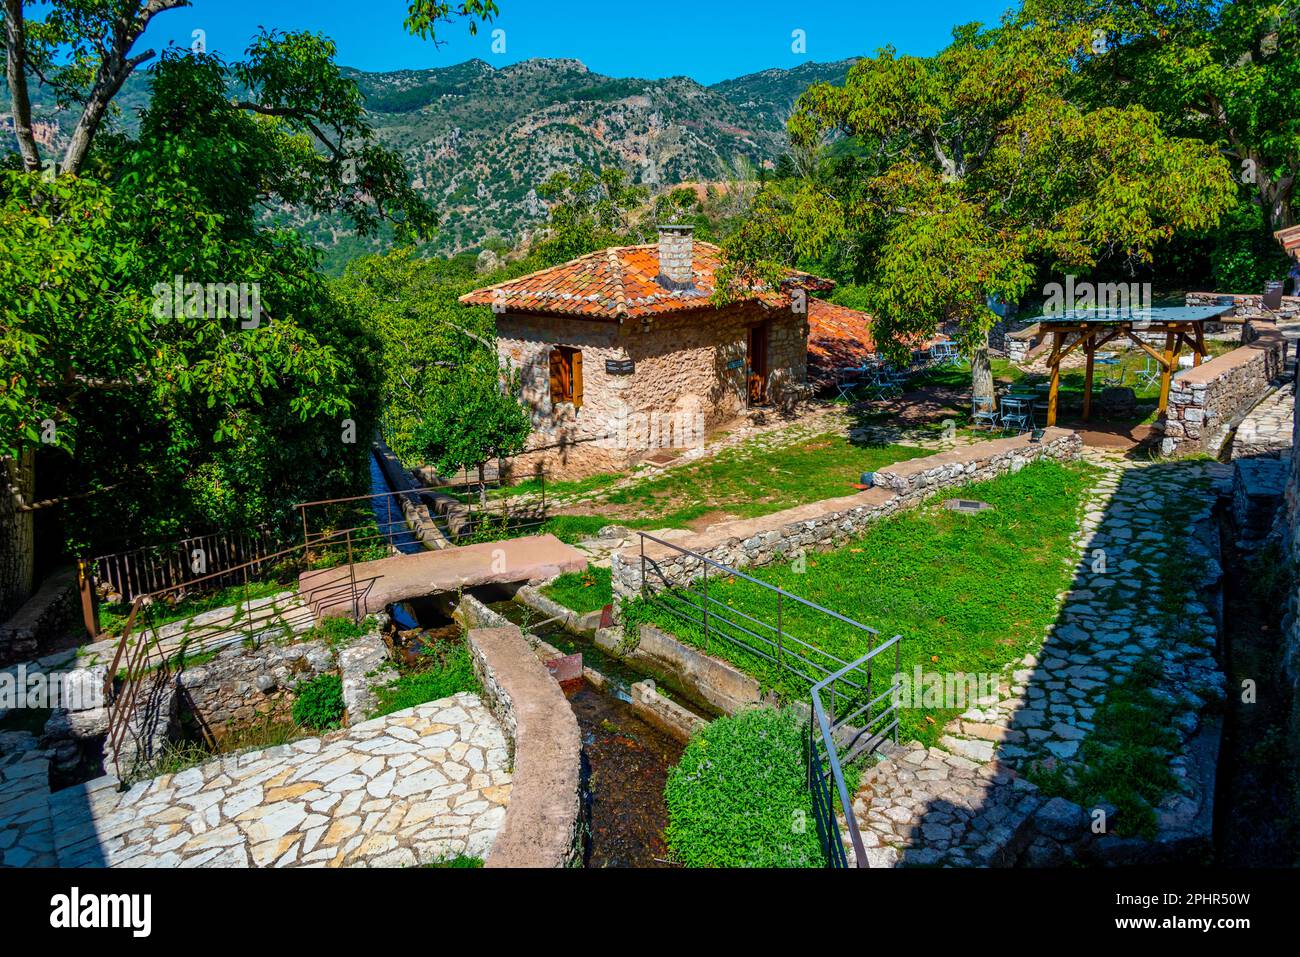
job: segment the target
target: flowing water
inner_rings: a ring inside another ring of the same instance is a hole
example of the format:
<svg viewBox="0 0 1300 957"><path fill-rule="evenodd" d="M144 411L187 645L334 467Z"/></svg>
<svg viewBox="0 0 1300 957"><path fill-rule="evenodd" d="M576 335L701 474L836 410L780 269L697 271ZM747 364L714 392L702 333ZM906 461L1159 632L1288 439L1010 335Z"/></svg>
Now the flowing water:
<svg viewBox="0 0 1300 957"><path fill-rule="evenodd" d="M584 665L602 674L607 680L602 690L581 679L562 684L579 725L583 747L583 798L589 833L584 860L587 867L668 867L664 833L667 823L664 789L669 771L678 763L684 747L681 742L638 717L630 702L630 686L646 677L595 646L589 639L570 634L557 623L534 624L544 616L513 600L491 603L491 608L566 654L582 653Z"/></svg>

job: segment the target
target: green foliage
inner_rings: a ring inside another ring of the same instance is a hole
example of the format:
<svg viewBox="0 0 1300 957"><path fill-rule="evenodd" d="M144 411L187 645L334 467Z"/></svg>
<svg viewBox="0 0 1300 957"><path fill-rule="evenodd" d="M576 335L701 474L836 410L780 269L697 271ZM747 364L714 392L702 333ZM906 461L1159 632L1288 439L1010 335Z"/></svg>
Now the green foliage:
<svg viewBox="0 0 1300 957"><path fill-rule="evenodd" d="M547 263L559 263L607 246L620 244L632 228L631 214L649 198L648 188L630 184L624 171L613 167L602 168L598 173L580 166L571 170L554 172L538 189L538 194L551 202L547 236L539 246L539 256Z"/></svg>
<svg viewBox="0 0 1300 957"><path fill-rule="evenodd" d="M803 725L796 714L756 707L731 717L718 718L692 737L676 767L670 772L665 792L669 821L665 836L674 857L691 867L816 867L824 864L815 826L804 761Z"/></svg>
<svg viewBox="0 0 1300 957"><path fill-rule="evenodd" d="M837 268L835 277L864 286L881 349L900 358L915 337L932 335L941 323L955 322L967 354L982 352L995 317L985 297L1015 302L1028 290L1039 266L1085 272L1107 257L1140 262L1177 232L1207 229L1231 206L1235 187L1221 156L1203 142L1167 135L1155 115L1139 106L1087 108L1069 95L1087 32L1012 16L996 27L959 26L949 47L932 57L898 56L890 48L855 64L843 86L813 85L801 98L788 126L795 146L815 155L830 136L857 140L864 148L816 157L802 177L770 183L758 196L752 217L724 244L729 259L722 281L732 285L775 276L782 265L822 261ZM989 390L982 362L976 365L977 390Z"/></svg>
<svg viewBox="0 0 1300 957"><path fill-rule="evenodd" d="M327 673L298 683L294 689L296 697L293 704L292 713L294 721L304 727L319 731L333 730L341 725L346 709L343 697L341 677L337 674Z"/></svg>
<svg viewBox="0 0 1300 957"><path fill-rule="evenodd" d="M519 376L497 366L495 351L490 357L480 351L468 357L439 394L428 396L421 421L415 431L414 440L423 453L422 461L429 462L439 474L450 474L465 468L480 467L492 459L511 456L522 450L531 431L531 420L527 409L518 398Z"/></svg>
<svg viewBox="0 0 1300 957"><path fill-rule="evenodd" d="M600 610L613 601L611 570L607 567L592 566L583 571L563 574L542 589L542 593L579 614Z"/></svg>
<svg viewBox="0 0 1300 957"><path fill-rule="evenodd" d="M1160 116L1164 126L1176 135L1194 137L1220 150L1228 160L1239 187L1239 202L1262 214L1262 240L1270 240L1269 233L1295 222L1294 185L1300 170L1300 12L1292 0L1189 0L1175 4L1120 4L1097 0L1028 0L1025 10L1040 20L1088 31L1094 38L1093 56L1085 57L1075 78L1074 94L1092 104L1138 105ZM1243 266L1215 258L1215 278L1232 274ZM1232 289L1256 291L1258 283Z"/></svg>
<svg viewBox="0 0 1300 957"><path fill-rule="evenodd" d="M478 692L480 688L473 666L467 641L463 637L455 640L444 640L424 651L425 660L400 676L392 684L375 689L378 702L376 710L368 717L377 717L448 697L460 692Z"/></svg>

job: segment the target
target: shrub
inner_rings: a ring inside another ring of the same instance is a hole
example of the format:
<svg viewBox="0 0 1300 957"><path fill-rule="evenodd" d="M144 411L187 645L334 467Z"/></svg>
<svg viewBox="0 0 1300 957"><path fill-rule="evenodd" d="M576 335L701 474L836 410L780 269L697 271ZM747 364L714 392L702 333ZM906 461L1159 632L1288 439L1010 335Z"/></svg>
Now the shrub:
<svg viewBox="0 0 1300 957"><path fill-rule="evenodd" d="M295 686L296 699L292 709L292 716L299 725L321 731L331 730L340 727L345 710L340 676L336 674L323 674L311 679L300 682Z"/></svg>
<svg viewBox="0 0 1300 957"><path fill-rule="evenodd" d="M376 689L378 707L369 717L378 717L431 701L439 700L464 691L479 691L479 683L474 673L468 645L463 638L458 641L442 641L436 648L425 651L430 660L426 666L404 674L389 686Z"/></svg>
<svg viewBox="0 0 1300 957"><path fill-rule="evenodd" d="M803 753L803 726L797 715L768 708L758 708L715 720L692 738L676 767L670 772L665 794L670 821L665 836L674 855L689 867L811 867L824 865L807 787Z"/></svg>

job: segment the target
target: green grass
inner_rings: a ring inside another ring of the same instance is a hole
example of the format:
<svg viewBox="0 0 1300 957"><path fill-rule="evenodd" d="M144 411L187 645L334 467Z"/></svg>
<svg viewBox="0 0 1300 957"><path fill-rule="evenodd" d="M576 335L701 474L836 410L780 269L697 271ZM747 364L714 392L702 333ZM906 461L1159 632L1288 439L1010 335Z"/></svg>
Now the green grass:
<svg viewBox="0 0 1300 957"><path fill-rule="evenodd" d="M935 503L879 521L852 543L831 552L806 554L802 572L798 562L755 569L756 577L877 629L883 638L902 634L900 669L910 675L917 664L927 672L990 673L1038 648L1057 611L1057 594L1069 587L1072 571L1068 566L1079 510L1090 484L1091 467L1042 462L987 482L945 491L941 496L986 500L995 509L968 516L944 510ZM701 629L655 603L638 600L625 607L628 622L650 620L690 643L724 657L788 699L806 698L808 686L802 679L716 636L706 643ZM867 653L872 643L867 633L788 600L781 608L784 632L848 661ZM776 623L776 594L743 580L710 578L709 597L765 622ZM900 738L933 744L957 709L907 708L901 712Z"/></svg>
<svg viewBox="0 0 1300 957"><path fill-rule="evenodd" d="M541 589L543 594L579 614L597 611L613 601L611 574L609 567L591 567L584 571L563 574Z"/></svg>
<svg viewBox="0 0 1300 957"><path fill-rule="evenodd" d="M691 867L820 867L824 862L815 826L803 757L803 723L793 712L757 707L712 722L691 738L678 764L670 771L664 794L670 820L664 836L675 859Z"/></svg>
<svg viewBox="0 0 1300 957"><path fill-rule="evenodd" d="M739 518L759 516L827 498L852 494L861 474L927 453L924 449L895 445L866 445L852 443L842 436L828 433L785 447L770 449L752 443L723 451L697 463L678 466L610 493L603 502L620 507L619 516L630 510L632 516L602 519L602 524L617 523L633 528L681 527L711 512L725 512Z"/></svg>
<svg viewBox="0 0 1300 957"><path fill-rule="evenodd" d="M484 867L484 861L480 858L461 854L453 857L445 858L423 865L427 868L444 869L478 869Z"/></svg>
<svg viewBox="0 0 1300 957"><path fill-rule="evenodd" d="M427 661L406 671L391 685L376 689L377 707L368 717L378 717L428 702L448 697L459 692L480 692L480 685L474 672L467 641L462 637L455 640L444 640L426 651Z"/></svg>

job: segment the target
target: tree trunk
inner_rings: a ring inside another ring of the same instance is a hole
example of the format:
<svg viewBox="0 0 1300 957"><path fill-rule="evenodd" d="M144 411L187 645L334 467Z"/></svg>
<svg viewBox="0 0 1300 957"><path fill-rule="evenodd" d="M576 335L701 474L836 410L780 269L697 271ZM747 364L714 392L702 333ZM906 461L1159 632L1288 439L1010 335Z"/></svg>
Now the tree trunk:
<svg viewBox="0 0 1300 957"><path fill-rule="evenodd" d="M984 341L973 353L971 357L973 393L972 405L973 412L978 400L992 401L994 397L994 383L991 368L987 334Z"/></svg>
<svg viewBox="0 0 1300 957"><path fill-rule="evenodd" d="M5 0L6 77L10 92L14 129L24 169L31 173L41 169L41 162L32 126L31 109L26 72L26 39L23 0Z"/></svg>
<svg viewBox="0 0 1300 957"><path fill-rule="evenodd" d="M20 511L20 507L31 503L35 497L35 454L33 449L26 449L18 460L8 457L0 458L0 478L3 482L0 497L0 621L8 618L31 596L34 586L35 550L34 529L34 511Z"/></svg>
<svg viewBox="0 0 1300 957"><path fill-rule="evenodd" d="M485 463L480 462L477 467L479 488L480 505L486 514L487 500L485 477Z"/></svg>

